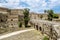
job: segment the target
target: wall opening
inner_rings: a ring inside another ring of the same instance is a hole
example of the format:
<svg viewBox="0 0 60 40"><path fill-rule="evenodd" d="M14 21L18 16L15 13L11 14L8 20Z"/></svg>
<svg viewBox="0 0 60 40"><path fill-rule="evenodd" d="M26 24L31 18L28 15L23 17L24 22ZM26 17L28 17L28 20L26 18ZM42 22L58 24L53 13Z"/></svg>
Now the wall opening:
<svg viewBox="0 0 60 40"><path fill-rule="evenodd" d="M36 25L36 29L38 30L38 25Z"/></svg>
<svg viewBox="0 0 60 40"><path fill-rule="evenodd" d="M43 28L39 27L40 31L42 31L42 29Z"/></svg>
<svg viewBox="0 0 60 40"><path fill-rule="evenodd" d="M13 19L10 20L13 21Z"/></svg>
<svg viewBox="0 0 60 40"><path fill-rule="evenodd" d="M1 22L5 22L2 20L1 18Z"/></svg>

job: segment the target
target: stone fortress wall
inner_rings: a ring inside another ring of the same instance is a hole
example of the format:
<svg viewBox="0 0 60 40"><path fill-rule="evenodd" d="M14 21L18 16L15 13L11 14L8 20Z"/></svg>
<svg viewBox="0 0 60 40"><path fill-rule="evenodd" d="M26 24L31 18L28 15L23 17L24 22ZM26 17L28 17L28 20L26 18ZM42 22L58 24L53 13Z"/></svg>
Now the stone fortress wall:
<svg viewBox="0 0 60 40"><path fill-rule="evenodd" d="M23 9L12 9L1 7L0 8L0 22L3 21L7 24L8 24L9 27L13 27L16 26L14 27L18 26L18 21L19 21L23 22L23 16L24 17L23 13ZM41 18L41 14L43 16L42 19L46 19L48 18L47 15L49 15L45 13L43 14L42 13L40 14L32 12L31 11L29 15L30 19L41 19L40 16ZM60 14L58 14L59 16L60 19ZM21 21L21 20L22 20L22 21Z"/></svg>
<svg viewBox="0 0 60 40"><path fill-rule="evenodd" d="M42 34L46 34L48 36L49 40L60 40L60 23L53 22L49 21L43 20L31 19L33 20L30 20L31 25L35 27L34 28L40 31L41 31Z"/></svg>
<svg viewBox="0 0 60 40"><path fill-rule="evenodd" d="M4 26L3 22L4 23L9 27L18 27L18 21L20 17L20 14L22 17L22 9L10 9L2 7L0 7L0 25L2 23Z"/></svg>
<svg viewBox="0 0 60 40"><path fill-rule="evenodd" d="M9 25L7 25L8 13L9 13L7 8L4 8L0 7L0 27L5 27Z"/></svg>
<svg viewBox="0 0 60 40"><path fill-rule="evenodd" d="M42 19L47 19L48 17L47 16L48 14L36 14L36 13L30 12L29 16L32 21L30 23L32 22L33 25L37 30L40 30L43 34L47 34L50 37L51 40L56 40L60 38L60 35L59 34L60 34L60 31L59 31L60 29L59 27L60 25L58 25L58 23L55 24L54 22L49 22L47 21L45 22L46 21L40 20L41 18L40 17L41 17L41 15L43 15L43 18ZM23 15L23 9L8 9L8 8L2 8L2 7L0 7L0 27L5 27L6 25L7 27L18 27L18 23L20 21L20 22L23 22L23 17L25 16ZM31 19L35 19L35 21ZM60 18L60 15L59 15L59 18ZM21 21L22 20L22 21ZM40 21L39 20L40 20ZM35 22L35 23L34 23Z"/></svg>
<svg viewBox="0 0 60 40"><path fill-rule="evenodd" d="M10 9L2 7L0 7L0 22L3 21L4 21L3 24L4 22L10 27L17 27L18 25L18 21L24 22L20 20L23 20L24 15L23 14L23 9ZM35 18L39 18L37 19L41 18L39 16L41 15L38 14L30 13L30 17L29 15L30 19L34 17Z"/></svg>
<svg viewBox="0 0 60 40"><path fill-rule="evenodd" d="M42 19L44 19L44 20L48 18L47 15L49 15L44 13L43 15L42 13L40 14L35 13L31 12L30 14L30 18L33 19L41 19L41 15L42 15Z"/></svg>

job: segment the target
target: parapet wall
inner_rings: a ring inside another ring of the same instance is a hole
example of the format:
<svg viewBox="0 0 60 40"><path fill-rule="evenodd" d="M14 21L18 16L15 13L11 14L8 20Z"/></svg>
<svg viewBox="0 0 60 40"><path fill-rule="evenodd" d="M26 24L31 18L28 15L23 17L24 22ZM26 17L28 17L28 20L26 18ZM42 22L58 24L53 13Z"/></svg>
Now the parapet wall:
<svg viewBox="0 0 60 40"><path fill-rule="evenodd" d="M47 34L48 35L50 40L58 40L60 37L60 33L59 29L60 31L60 27L59 23L48 21L42 20L38 20L34 19L29 21L31 22L29 23L32 23L35 29L36 29L42 32L42 34Z"/></svg>

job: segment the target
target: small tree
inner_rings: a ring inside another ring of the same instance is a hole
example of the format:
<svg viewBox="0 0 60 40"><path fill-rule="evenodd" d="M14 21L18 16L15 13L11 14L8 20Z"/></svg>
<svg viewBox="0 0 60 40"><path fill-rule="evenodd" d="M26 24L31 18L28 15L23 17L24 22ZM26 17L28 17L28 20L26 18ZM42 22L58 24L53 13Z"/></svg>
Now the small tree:
<svg viewBox="0 0 60 40"><path fill-rule="evenodd" d="M48 40L50 39L46 36L42 39L44 40Z"/></svg>
<svg viewBox="0 0 60 40"><path fill-rule="evenodd" d="M22 27L22 22L19 22L19 27Z"/></svg>
<svg viewBox="0 0 60 40"><path fill-rule="evenodd" d="M43 11L48 13L48 20L52 21L53 18L58 18L60 17L56 14L54 14L53 10L45 10Z"/></svg>
<svg viewBox="0 0 60 40"><path fill-rule="evenodd" d="M24 13L24 22L26 28L28 26L29 18L30 20L29 15L29 9L25 8L27 9L24 9L23 15Z"/></svg>
<svg viewBox="0 0 60 40"><path fill-rule="evenodd" d="M53 18L58 18L60 17L56 14L53 14Z"/></svg>
<svg viewBox="0 0 60 40"><path fill-rule="evenodd" d="M48 20L52 21L54 12L52 11L54 10L46 10L46 11L48 14Z"/></svg>
<svg viewBox="0 0 60 40"><path fill-rule="evenodd" d="M44 10L44 13L48 12L46 11L48 10Z"/></svg>

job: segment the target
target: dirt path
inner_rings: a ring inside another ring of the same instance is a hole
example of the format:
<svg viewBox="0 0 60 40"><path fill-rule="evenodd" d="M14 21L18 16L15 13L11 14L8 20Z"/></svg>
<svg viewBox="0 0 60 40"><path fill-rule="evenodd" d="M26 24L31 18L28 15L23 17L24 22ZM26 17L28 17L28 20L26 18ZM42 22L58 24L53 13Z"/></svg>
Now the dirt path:
<svg viewBox="0 0 60 40"><path fill-rule="evenodd" d="M44 35L40 33L42 32L36 30L33 30L25 32L12 36L2 39L0 40L43 40Z"/></svg>
<svg viewBox="0 0 60 40"><path fill-rule="evenodd" d="M13 36L21 33L33 30L36 30L34 29L26 29L28 30L23 30L10 33L0 36L0 40L5 38Z"/></svg>

